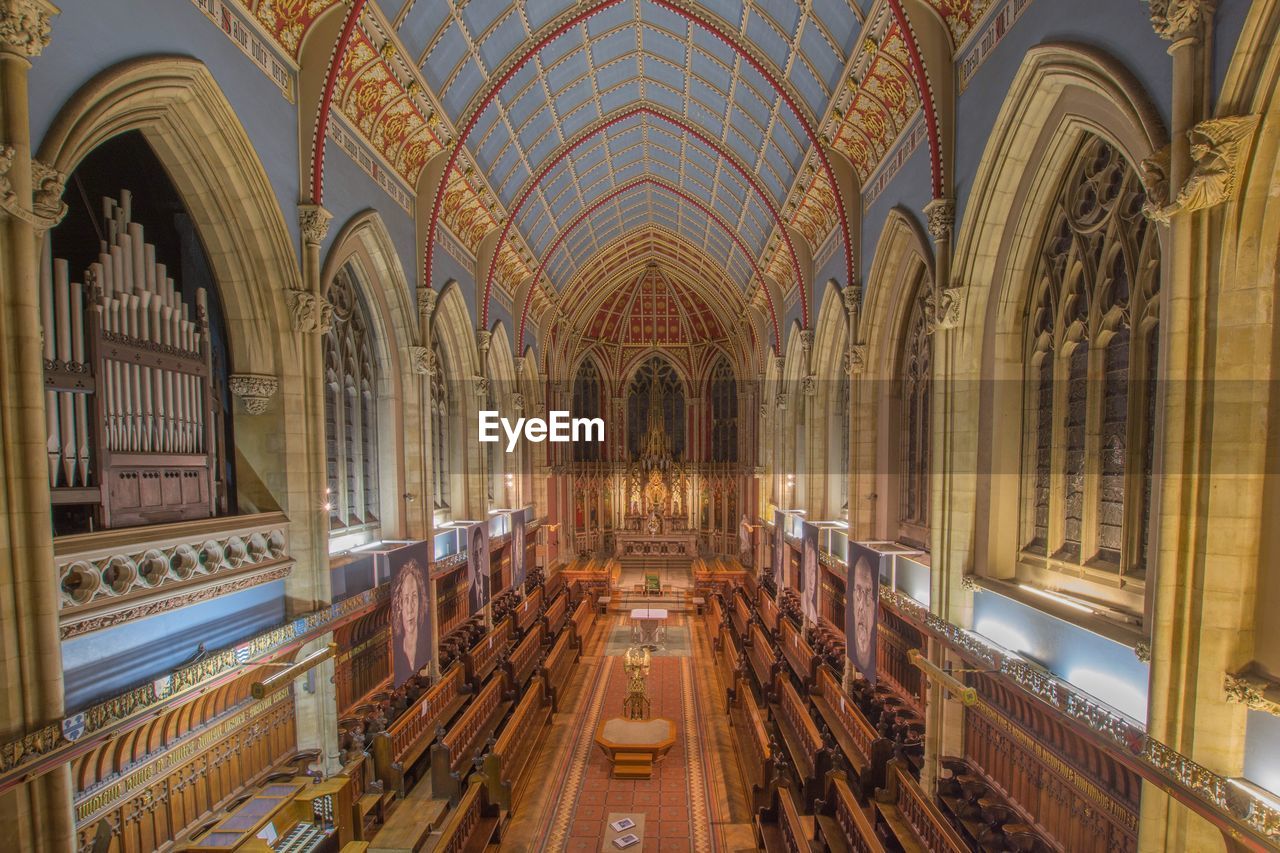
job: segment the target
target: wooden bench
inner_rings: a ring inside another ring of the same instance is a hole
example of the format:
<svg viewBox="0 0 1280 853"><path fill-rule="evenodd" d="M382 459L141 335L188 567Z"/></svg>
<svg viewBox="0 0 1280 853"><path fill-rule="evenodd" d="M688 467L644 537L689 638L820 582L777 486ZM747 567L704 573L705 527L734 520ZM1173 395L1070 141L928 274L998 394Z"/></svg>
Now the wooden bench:
<svg viewBox="0 0 1280 853"><path fill-rule="evenodd" d="M909 853L968 853L969 846L899 761L895 759L889 763L886 773L886 786L876 792L875 808L898 842Z"/></svg>
<svg viewBox="0 0 1280 853"><path fill-rule="evenodd" d="M732 708L736 700L739 659L735 644L730 629L721 623L717 635L715 656L717 660L717 668L726 693L726 709Z"/></svg>
<svg viewBox="0 0 1280 853"><path fill-rule="evenodd" d="M811 692L816 682L817 669L821 662L799 630L788 621L784 620L777 635L780 648L791 669L803 685L806 692Z"/></svg>
<svg viewBox="0 0 1280 853"><path fill-rule="evenodd" d="M706 626L713 635L713 650L718 651L723 647L720 638L724 624L724 614L720 598L717 594L708 599L706 614Z"/></svg>
<svg viewBox="0 0 1280 853"><path fill-rule="evenodd" d="M570 672L579 655L578 649L572 642L573 638L571 632L562 632L543 662L541 673L554 712L561 712L565 691L568 684Z"/></svg>
<svg viewBox="0 0 1280 853"><path fill-rule="evenodd" d="M571 619L572 628L577 647L581 649L594 624L595 616L595 611L589 599L583 598L578 604Z"/></svg>
<svg viewBox="0 0 1280 853"><path fill-rule="evenodd" d="M762 702L767 703L775 700L776 684L782 665L777 661L772 643L763 632L758 624L752 623L746 646L746 655L760 692Z"/></svg>
<svg viewBox="0 0 1280 853"><path fill-rule="evenodd" d="M730 720L738 750L745 788L749 794L750 809L752 813L767 805L773 774L772 750L764 715L761 711L748 685L743 680L738 689L740 700L730 711Z"/></svg>
<svg viewBox="0 0 1280 853"><path fill-rule="evenodd" d="M511 691L517 695L535 671L542 653L543 627L539 622L533 629L529 630L507 657L502 666L508 678Z"/></svg>
<svg viewBox="0 0 1280 853"><path fill-rule="evenodd" d="M751 645L750 630L752 612L744 596L739 591L734 594L730 610L730 623L737 636L742 640L745 645Z"/></svg>
<svg viewBox="0 0 1280 853"><path fill-rule="evenodd" d="M541 615L543 600L542 586L535 588L533 592L527 595L514 611L515 626L518 634L522 635L529 630L531 626L538 622Z"/></svg>
<svg viewBox="0 0 1280 853"><path fill-rule="evenodd" d="M810 699L830 731L847 763L856 777L855 790L861 797L870 796L876 788L883 787L885 767L893 756L894 746L890 739L881 737L862 713L854 700L843 691L839 680L828 666L823 665L818 669L816 693Z"/></svg>
<svg viewBox="0 0 1280 853"><path fill-rule="evenodd" d="M813 817L801 816L796 801L786 786L776 788L771 805L759 811L754 821L757 846L766 853L795 853L810 850L809 842L812 832Z"/></svg>
<svg viewBox="0 0 1280 853"><path fill-rule="evenodd" d="M460 798L457 807L452 811L436 837L431 853L481 853L494 841L498 831L499 819L499 808L489 802L487 786L481 778L469 783Z"/></svg>
<svg viewBox="0 0 1280 853"><path fill-rule="evenodd" d="M508 813L514 812L517 792L535 745L539 741L542 729L549 719L550 711L541 679L536 677L503 728L493 748L486 757L484 771L487 780L489 801Z"/></svg>
<svg viewBox="0 0 1280 853"><path fill-rule="evenodd" d="M340 774L351 779L351 791L354 838L362 841L366 836L366 829L371 817L379 823L384 822L387 803L394 797L394 791L388 791L380 780L375 779L373 761L368 753L361 753L357 758L349 762L343 768Z"/></svg>
<svg viewBox="0 0 1280 853"><path fill-rule="evenodd" d="M762 623L770 634L776 636L779 629L780 616L776 601L762 588L757 598L757 606L756 611Z"/></svg>
<svg viewBox="0 0 1280 853"><path fill-rule="evenodd" d="M560 594L551 599L544 613L543 620L547 638L558 636L566 623L568 612L568 593L562 590Z"/></svg>
<svg viewBox="0 0 1280 853"><path fill-rule="evenodd" d="M469 650L463 656L463 662L466 672L467 683L477 690L497 666L512 639L512 624L509 616L497 624Z"/></svg>
<svg viewBox="0 0 1280 853"><path fill-rule="evenodd" d="M484 748L486 742L510 707L505 677L499 675L488 682L447 731L441 730L430 752L432 788L435 796L455 802L461 793L464 779L473 760Z"/></svg>
<svg viewBox="0 0 1280 853"><path fill-rule="evenodd" d="M779 679L776 720L793 769L797 775L800 785L796 793L807 811L821 794L826 773L830 770L830 753L817 726L811 717L803 700L788 679Z"/></svg>
<svg viewBox="0 0 1280 853"><path fill-rule="evenodd" d="M828 776L828 790L822 801L823 807L815 816L813 849L829 851L833 853L884 853L885 849L875 831L874 825L852 791L844 774L839 771L832 771Z"/></svg>
<svg viewBox="0 0 1280 853"><path fill-rule="evenodd" d="M429 747L439 727L447 723L467 701L468 695L464 668L461 663L455 663L444 674L440 680L394 721L386 731L375 734L371 740L370 751L373 757L375 775L382 783L386 791L403 795L405 790L404 777L405 769L413 766Z"/></svg>

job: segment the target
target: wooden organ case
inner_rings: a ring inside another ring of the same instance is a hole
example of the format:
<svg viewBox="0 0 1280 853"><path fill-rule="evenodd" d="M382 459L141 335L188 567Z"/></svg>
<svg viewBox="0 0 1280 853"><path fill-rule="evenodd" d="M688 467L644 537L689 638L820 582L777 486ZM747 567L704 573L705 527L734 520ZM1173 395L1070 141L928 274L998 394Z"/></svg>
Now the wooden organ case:
<svg viewBox="0 0 1280 853"><path fill-rule="evenodd" d="M217 507L217 450L207 297L203 287L196 292L194 306L188 304L151 243L146 242L142 224L132 221L131 194L123 190L119 201L103 198L104 235L97 258L84 273L83 282L71 281L66 260L53 258L49 239L45 239L41 287L49 477L54 506L92 505L95 527L112 528L204 518L214 515Z"/></svg>

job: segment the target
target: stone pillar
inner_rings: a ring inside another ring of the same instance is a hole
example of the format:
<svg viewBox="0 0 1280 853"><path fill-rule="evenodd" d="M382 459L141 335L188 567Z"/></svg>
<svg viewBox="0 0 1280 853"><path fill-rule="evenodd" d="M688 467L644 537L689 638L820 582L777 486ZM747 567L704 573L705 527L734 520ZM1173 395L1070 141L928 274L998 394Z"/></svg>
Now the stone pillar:
<svg viewBox="0 0 1280 853"><path fill-rule="evenodd" d="M7 522L0 527L0 676L9 687L0 706L0 737L7 741L46 725L59 723L65 713L58 625L57 583L54 576L49 481L43 458L45 442L44 387L39 301L38 246L43 230L54 224L33 193L34 175L44 167L32 160L28 110L28 73L31 61L50 42L51 18L59 10L43 0L0 0L0 517ZM7 843L18 850L62 851L74 848L70 765L63 765L0 797L0 829Z"/></svg>
<svg viewBox="0 0 1280 853"><path fill-rule="evenodd" d="M298 562L286 585L288 615L292 616L330 605L331 598L329 556L329 512L326 507L328 482L325 450L323 337L333 325L333 308L323 296L321 276L321 246L328 231L332 215L319 205L301 204L298 211L302 243L302 289L289 291L288 296L297 362L298 388L284 389L286 431L290 434L289 503L291 549ZM315 674L305 681L312 689L304 691L301 679L294 686L298 746L302 749L320 749L324 772L331 773L339 769L336 696L333 683L334 663L332 658L311 670ZM325 634L301 648L298 659L329 644L333 635Z"/></svg>
<svg viewBox="0 0 1280 853"><path fill-rule="evenodd" d="M444 366L436 361L432 347L433 337L433 318L438 292L421 283L417 297L419 337L423 344L420 356L415 357L414 366L415 375L420 375L420 396L423 412L421 471L423 486L422 498L419 502L423 535L429 544L431 558L434 559L434 525L437 496L435 490L434 467L434 420L431 414L434 403L431 386L432 378ZM439 678L439 625L435 624L431 634L430 673L433 678ZM428 580L429 607L438 620L439 612L435 580Z"/></svg>

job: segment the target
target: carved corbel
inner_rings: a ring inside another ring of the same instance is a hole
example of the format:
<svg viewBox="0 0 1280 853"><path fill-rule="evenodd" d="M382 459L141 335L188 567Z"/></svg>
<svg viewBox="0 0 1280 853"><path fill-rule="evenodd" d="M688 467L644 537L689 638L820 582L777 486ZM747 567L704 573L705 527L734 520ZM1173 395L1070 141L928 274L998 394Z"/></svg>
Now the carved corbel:
<svg viewBox="0 0 1280 853"><path fill-rule="evenodd" d="M473 377L474 391L477 397L487 398L489 393L490 381L487 377L479 376Z"/></svg>
<svg viewBox="0 0 1280 853"><path fill-rule="evenodd" d="M800 332L800 338L801 346L807 362L813 350L815 337L813 330L805 329Z"/></svg>
<svg viewBox="0 0 1280 853"><path fill-rule="evenodd" d="M924 304L926 323L926 333L931 334L937 331L957 328L961 321L965 299L967 295L966 288L959 286L944 288L934 286L926 295Z"/></svg>
<svg viewBox="0 0 1280 853"><path fill-rule="evenodd" d="M778 375L781 376L784 370L785 362L784 358L781 356L774 356L774 366Z"/></svg>
<svg viewBox="0 0 1280 853"><path fill-rule="evenodd" d="M1168 200L1173 188L1169 186L1169 148L1165 148L1140 163L1140 172L1147 199L1142 211L1149 219L1166 225L1176 214L1204 209L1226 202L1234 197L1238 180L1242 152L1251 139L1259 121L1259 115L1250 115L1212 119L1198 123L1188 131L1192 164L1188 177L1173 200Z"/></svg>
<svg viewBox="0 0 1280 853"><path fill-rule="evenodd" d="M417 298L419 315L425 319L429 319L433 313L437 300L438 292L433 289L424 286L418 289Z"/></svg>
<svg viewBox="0 0 1280 853"><path fill-rule="evenodd" d="M776 408L780 411L785 411L787 407L787 392L780 392L776 394L775 403Z"/></svg>
<svg viewBox="0 0 1280 853"><path fill-rule="evenodd" d="M482 362L486 359L491 346L492 335L491 331L484 329L478 329L476 333L477 342L477 346Z"/></svg>
<svg viewBox="0 0 1280 853"><path fill-rule="evenodd" d="M38 231L47 231L61 222L68 209L62 198L67 176L35 158L31 160L32 196L30 207L25 206L13 188L12 175L16 152L12 146L2 145L0 149L0 209L12 216L29 224Z"/></svg>
<svg viewBox="0 0 1280 853"><path fill-rule="evenodd" d="M524 412L525 406L525 398L522 392L514 392L511 397L512 406L516 413L521 414Z"/></svg>
<svg viewBox="0 0 1280 853"><path fill-rule="evenodd" d="M955 215L955 202L949 198L935 198L923 208L927 221L927 230L935 241L949 240L953 230Z"/></svg>
<svg viewBox="0 0 1280 853"><path fill-rule="evenodd" d="M432 372L432 363L433 355L431 349L427 347L417 346L410 346L406 348L412 370L415 374L426 375Z"/></svg>
<svg viewBox="0 0 1280 853"><path fill-rule="evenodd" d="M1224 676L1224 689L1228 702L1245 705L1251 710L1261 711L1276 716L1280 716L1280 685L1256 672L1253 665L1240 672L1233 674L1229 673Z"/></svg>
<svg viewBox="0 0 1280 853"><path fill-rule="evenodd" d="M813 375L806 375L801 379L802 393L806 396L815 396L817 391L817 377Z"/></svg>
<svg viewBox="0 0 1280 853"><path fill-rule="evenodd" d="M866 370L867 344L855 344L850 347L846 357L846 371L849 376L853 376L861 374Z"/></svg>
<svg viewBox="0 0 1280 853"><path fill-rule="evenodd" d="M241 400L246 413L252 415L260 415L265 413L270 398L276 393L279 383L278 378L270 375L252 374L233 374L228 379L228 386L233 395Z"/></svg>
<svg viewBox="0 0 1280 853"><path fill-rule="evenodd" d="M290 290L288 296L292 328L296 332L312 334L324 334L332 329L334 308L328 301L321 297L306 291Z"/></svg>
<svg viewBox="0 0 1280 853"><path fill-rule="evenodd" d="M304 243L318 246L322 243L327 235L332 218L332 214L321 206L312 204L299 204L298 213L300 229Z"/></svg>

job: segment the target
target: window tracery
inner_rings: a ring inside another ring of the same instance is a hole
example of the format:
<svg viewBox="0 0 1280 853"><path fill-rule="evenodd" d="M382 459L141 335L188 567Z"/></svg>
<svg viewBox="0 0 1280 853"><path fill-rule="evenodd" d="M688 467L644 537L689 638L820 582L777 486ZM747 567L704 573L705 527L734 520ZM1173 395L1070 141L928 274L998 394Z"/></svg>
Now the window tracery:
<svg viewBox="0 0 1280 853"><path fill-rule="evenodd" d="M902 413L900 443L900 483L899 538L917 546L928 547L929 512L931 339L929 334L925 298L931 284L926 279L917 285L917 296L912 305L903 346L901 383Z"/></svg>
<svg viewBox="0 0 1280 853"><path fill-rule="evenodd" d="M324 338L326 449L328 488L327 500L331 530L378 522L380 499L378 487L377 370L366 311L355 283L355 272L349 264L340 269L328 285L325 298L333 306L334 322Z"/></svg>
<svg viewBox="0 0 1280 853"><path fill-rule="evenodd" d="M438 340L432 339L432 360L434 369L430 376L430 402L433 494L434 510L448 512L450 504L449 485L450 481L449 436L449 414L452 408L441 350Z"/></svg>
<svg viewBox="0 0 1280 853"><path fill-rule="evenodd" d="M738 457L737 412L737 385L732 368L727 359L721 356L712 370L709 391L712 421L711 450L711 462L736 462Z"/></svg>
<svg viewBox="0 0 1280 853"><path fill-rule="evenodd" d="M1022 551L1024 559L1040 559L1050 568L1083 568L1138 577L1145 575L1153 457L1155 376L1157 372L1159 249L1156 231L1141 214L1144 196L1136 171L1108 141L1091 136L1083 142L1056 197L1030 296L1026 318Z"/></svg>
<svg viewBox="0 0 1280 853"><path fill-rule="evenodd" d="M602 417L602 382L599 371L593 359L587 358L580 367L573 385L573 405L572 412L574 417L597 418ZM572 443L572 458L574 462L596 462L601 460L601 442L585 441Z"/></svg>

